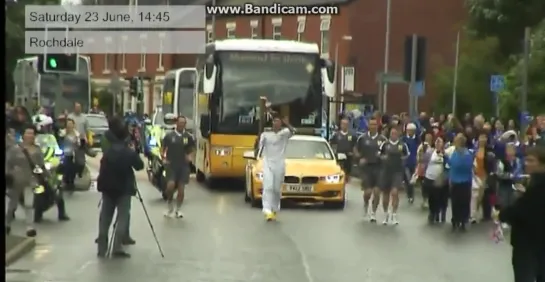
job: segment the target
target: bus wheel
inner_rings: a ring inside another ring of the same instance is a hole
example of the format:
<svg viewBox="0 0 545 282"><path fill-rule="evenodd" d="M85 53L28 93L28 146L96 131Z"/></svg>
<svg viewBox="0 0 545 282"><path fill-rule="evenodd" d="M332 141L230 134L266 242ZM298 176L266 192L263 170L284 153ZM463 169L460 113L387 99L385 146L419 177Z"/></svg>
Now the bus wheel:
<svg viewBox="0 0 545 282"><path fill-rule="evenodd" d="M197 182L201 183L205 182L206 178L204 174L200 170L196 170L196 178Z"/></svg>
<svg viewBox="0 0 545 282"><path fill-rule="evenodd" d="M196 168L194 164L192 163L188 164L190 165L190 172L192 173L196 173Z"/></svg>

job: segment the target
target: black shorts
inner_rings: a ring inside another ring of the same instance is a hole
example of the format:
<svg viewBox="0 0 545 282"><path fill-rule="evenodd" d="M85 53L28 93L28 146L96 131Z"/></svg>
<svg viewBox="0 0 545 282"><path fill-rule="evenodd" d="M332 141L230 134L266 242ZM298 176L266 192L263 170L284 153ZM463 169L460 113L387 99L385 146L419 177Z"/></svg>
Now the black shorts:
<svg viewBox="0 0 545 282"><path fill-rule="evenodd" d="M190 171L189 166L186 165L181 167L172 167L168 165L164 167L165 171L165 178L167 183L169 182L173 182L178 185L179 184L184 184L184 185L189 183L190 175Z"/></svg>
<svg viewBox="0 0 545 282"><path fill-rule="evenodd" d="M347 156L345 160L341 162L341 166L347 177L349 177L351 173L353 165L354 165L352 156Z"/></svg>
<svg viewBox="0 0 545 282"><path fill-rule="evenodd" d="M404 176L405 175L404 171L390 171L386 169L382 169L384 170L381 173L380 188L383 192L387 192L394 188L400 189L402 187Z"/></svg>
<svg viewBox="0 0 545 282"><path fill-rule="evenodd" d="M379 179L381 170L379 164L368 164L370 165L365 165L361 166L361 181L362 189L370 189L377 188L379 185Z"/></svg>

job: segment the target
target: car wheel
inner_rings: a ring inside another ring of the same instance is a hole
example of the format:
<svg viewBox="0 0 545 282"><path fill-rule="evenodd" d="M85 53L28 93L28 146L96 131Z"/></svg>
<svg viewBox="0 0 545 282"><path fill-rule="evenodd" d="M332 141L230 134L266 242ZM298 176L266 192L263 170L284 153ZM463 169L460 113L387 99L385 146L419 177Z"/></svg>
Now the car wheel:
<svg viewBox="0 0 545 282"><path fill-rule="evenodd" d="M249 196L247 191L245 191L244 195L244 199L245 203L250 203L251 201L251 200L250 196Z"/></svg>
<svg viewBox="0 0 545 282"><path fill-rule="evenodd" d="M249 186L247 181L245 181L244 184L244 200L246 203L250 203L252 199L251 199L250 195L251 187L247 187Z"/></svg>
<svg viewBox="0 0 545 282"><path fill-rule="evenodd" d="M262 208L262 201L260 200L254 199L252 188L251 186L250 189L250 195L249 195L251 207L256 208Z"/></svg>
<svg viewBox="0 0 545 282"><path fill-rule="evenodd" d="M199 170L197 170L196 173L196 181L200 183L201 183L205 182L206 178L204 174L205 173L203 173Z"/></svg>
<svg viewBox="0 0 545 282"><path fill-rule="evenodd" d="M262 201L260 200L251 199L251 207L256 208L262 208Z"/></svg>

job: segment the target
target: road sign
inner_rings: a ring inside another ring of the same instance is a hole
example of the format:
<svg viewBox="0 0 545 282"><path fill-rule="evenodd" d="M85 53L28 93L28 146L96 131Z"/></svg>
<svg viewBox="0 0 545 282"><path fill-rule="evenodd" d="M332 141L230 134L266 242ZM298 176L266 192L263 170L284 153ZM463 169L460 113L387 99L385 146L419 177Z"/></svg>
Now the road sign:
<svg viewBox="0 0 545 282"><path fill-rule="evenodd" d="M502 75L491 75L490 80L490 91L495 93L499 92L503 90L505 86L505 77Z"/></svg>
<svg viewBox="0 0 545 282"><path fill-rule="evenodd" d="M422 81L416 81L412 87L411 94L412 95L418 97L423 97L425 93L425 83Z"/></svg>
<svg viewBox="0 0 545 282"><path fill-rule="evenodd" d="M396 73L382 73L382 72L376 74L376 82L382 83L393 84L405 84L406 82L404 79L402 74Z"/></svg>

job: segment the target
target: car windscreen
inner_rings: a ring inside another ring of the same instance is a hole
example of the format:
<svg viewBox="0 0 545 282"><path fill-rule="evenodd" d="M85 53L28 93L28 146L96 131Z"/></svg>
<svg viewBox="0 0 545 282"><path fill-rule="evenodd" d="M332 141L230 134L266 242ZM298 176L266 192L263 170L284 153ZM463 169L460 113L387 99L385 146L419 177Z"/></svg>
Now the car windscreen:
<svg viewBox="0 0 545 282"><path fill-rule="evenodd" d="M108 121L106 117L105 116L89 115L85 118L87 118L88 124L90 128L97 128L104 127L108 127Z"/></svg>
<svg viewBox="0 0 545 282"><path fill-rule="evenodd" d="M285 154L286 159L304 159L327 160L333 160L334 158L330 149L325 141L299 140L290 139L288 143Z"/></svg>

